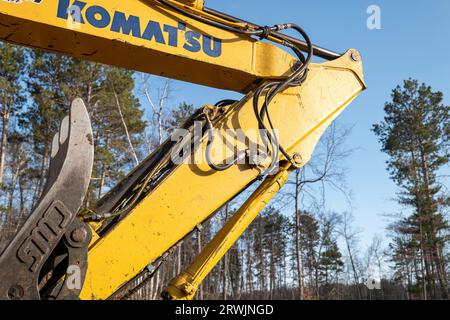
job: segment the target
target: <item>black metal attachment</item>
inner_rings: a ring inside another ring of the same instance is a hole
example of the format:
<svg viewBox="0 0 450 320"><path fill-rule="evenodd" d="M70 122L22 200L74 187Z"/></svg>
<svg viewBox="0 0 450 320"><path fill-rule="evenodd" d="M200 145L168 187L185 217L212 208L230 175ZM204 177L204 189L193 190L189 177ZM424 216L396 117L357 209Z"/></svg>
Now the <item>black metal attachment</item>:
<svg viewBox="0 0 450 320"><path fill-rule="evenodd" d="M92 171L94 150L92 131L88 114L82 99L76 99L72 104L69 116L63 119L59 132L53 139L50 167L46 185L39 202L21 229L0 257L0 299L18 300L22 299L61 298L75 298L81 289L76 283L66 286L69 278L66 274L69 269L80 271L80 276L74 275L83 282L87 264L87 247L91 238L89 227L75 218L82 204L88 188Z"/></svg>

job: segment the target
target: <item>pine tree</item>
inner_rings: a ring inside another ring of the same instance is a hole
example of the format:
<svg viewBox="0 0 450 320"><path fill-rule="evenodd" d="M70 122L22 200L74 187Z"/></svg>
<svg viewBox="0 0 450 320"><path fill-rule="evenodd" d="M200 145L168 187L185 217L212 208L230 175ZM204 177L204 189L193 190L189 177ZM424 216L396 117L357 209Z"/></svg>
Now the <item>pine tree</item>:
<svg viewBox="0 0 450 320"><path fill-rule="evenodd" d="M50 155L52 138L59 128L61 121L68 111L70 103L66 98L64 93L71 77L68 71L70 66L71 59L63 56L44 53L40 51L31 51L30 57L31 63L27 84L31 99L31 105L21 116L21 125L26 130L32 144L34 154L33 161L30 165L35 175L33 198L33 207L39 197L43 189L47 173Z"/></svg>
<svg viewBox="0 0 450 320"><path fill-rule="evenodd" d="M264 210L261 217L263 221L263 242L265 254L267 261L268 283L269 299L275 299L276 292L280 290L281 277L279 271L282 269L284 260L287 250L287 232L289 224L289 220L273 207L269 207Z"/></svg>
<svg viewBox="0 0 450 320"><path fill-rule="evenodd" d="M26 97L23 91L23 84L27 63L25 49L8 44L0 43L0 119L1 123L0 152L0 188L3 184L6 161L7 142L10 129L11 118L17 115L17 113L21 110L26 99Z"/></svg>
<svg viewBox="0 0 450 320"><path fill-rule="evenodd" d="M301 298L307 299L312 297L318 289L317 282L318 253L318 249L320 237L319 232L319 223L310 212L302 212L299 215L300 246L302 249L300 253L302 257L303 264L303 268L305 275L305 279L308 278L308 290L304 290L305 297Z"/></svg>
<svg viewBox="0 0 450 320"><path fill-rule="evenodd" d="M449 161L448 145L450 129L449 113L450 107L443 104L443 94L439 92L433 92L432 88L415 80L408 79L404 82L403 87L399 86L392 91L392 101L387 103L384 108L386 115L383 122L374 126L374 131L382 145L382 151L389 155L388 168L392 178L402 191L398 199L400 203L411 207L414 211L409 220L410 227L407 232L414 234L423 258L427 286L435 298L439 297L448 298L448 286L444 256L445 240L442 236L443 232L448 229L448 225L439 211L446 202L441 200L441 185L437 177L439 169ZM437 285L439 293L435 295Z"/></svg>
<svg viewBox="0 0 450 320"><path fill-rule="evenodd" d="M192 104L188 104L186 102L180 103L179 106L171 112L170 116L166 123L166 131L170 134L176 129L180 128L184 123L186 121L195 113L195 109L193 105Z"/></svg>
<svg viewBox="0 0 450 320"><path fill-rule="evenodd" d="M134 93L134 85L133 72L117 68L60 56L33 51L31 57L32 63L28 86L33 102L32 107L21 117L33 138L33 143L36 159L41 159L34 166L39 175L35 198L40 194L47 166L51 140L62 118L66 115L72 100L78 97L83 99L89 112L94 134L95 159L94 164L93 177L86 200L86 206L90 206L112 186L138 163L138 155L142 141L141 136L145 129L145 123L142 119L143 114L138 100Z"/></svg>
<svg viewBox="0 0 450 320"><path fill-rule="evenodd" d="M94 142L96 155L93 174L96 178L91 185L91 190L96 190L91 201L101 196L105 191L116 183L137 164L140 147L143 143L142 137L146 124L143 120L143 112L140 107L139 101L134 94L134 86L133 73L127 70L111 67L102 67L99 88L90 110L93 115L92 119L94 130Z"/></svg>
<svg viewBox="0 0 450 320"><path fill-rule="evenodd" d="M332 239L328 233L324 233L322 241L322 251L318 262L318 266L320 281L321 285L328 291L326 295L327 298L330 298L332 293L330 288L328 288L330 285L335 284L339 281L339 275L343 270L344 264L342 260L342 255L335 239Z"/></svg>

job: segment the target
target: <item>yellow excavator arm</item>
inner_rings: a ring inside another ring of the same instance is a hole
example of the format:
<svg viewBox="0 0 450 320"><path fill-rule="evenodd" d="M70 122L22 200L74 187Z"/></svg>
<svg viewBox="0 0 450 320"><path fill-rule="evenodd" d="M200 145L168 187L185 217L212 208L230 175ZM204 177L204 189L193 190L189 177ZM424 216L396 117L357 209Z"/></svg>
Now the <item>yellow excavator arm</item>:
<svg viewBox="0 0 450 320"><path fill-rule="evenodd" d="M2 0L0 4L0 40L93 61L242 93L245 97L239 101L223 101L215 105L205 105L187 121L181 134L168 140L136 168L92 208L79 212L90 176L92 164L92 136L88 116L82 100L73 101L70 116L63 120L60 131L54 138L50 175L40 202L18 234L0 257L0 298L13 299L63 298L104 299L120 296L127 283L139 276L151 276L175 246L233 198L263 177L264 181L189 267L169 284L162 296L167 299L192 299L200 283L286 181L290 172L305 165L309 161L322 134L352 100L365 89L361 57L357 50L351 49L342 55L314 45L304 31L295 24L282 24L274 26L259 26L205 7L202 0L44 0L14 1ZM280 31L289 29L297 31L304 40L287 36ZM82 286L74 287L70 278L79 274ZM317 64L310 62L314 55L329 61ZM255 145L259 160L255 162ZM243 133L244 139L235 138Z"/></svg>

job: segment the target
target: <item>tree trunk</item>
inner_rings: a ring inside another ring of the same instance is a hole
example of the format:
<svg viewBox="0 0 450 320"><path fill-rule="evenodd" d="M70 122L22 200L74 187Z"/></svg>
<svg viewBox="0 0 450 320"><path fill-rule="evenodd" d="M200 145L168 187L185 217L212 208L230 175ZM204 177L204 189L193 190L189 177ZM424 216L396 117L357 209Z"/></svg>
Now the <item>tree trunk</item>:
<svg viewBox="0 0 450 320"><path fill-rule="evenodd" d="M227 299L227 283L228 263L228 253L226 253L223 258L222 269L222 282L223 294L222 292L223 297L222 297L225 302ZM228 203L225 207L225 216L224 225L227 223L229 211L229 205Z"/></svg>
<svg viewBox="0 0 450 320"><path fill-rule="evenodd" d="M441 296L443 299L448 300L448 285L446 279L445 270L443 266L442 262L440 258L440 249L437 240L437 232L436 227L434 221L434 210L430 207L427 213L428 217L429 215L431 231L430 232L433 253L431 258L433 258L436 269L437 276L440 288ZM433 201L433 200L430 194L430 182L428 164L428 158L424 151L424 147L420 145L421 164L422 174L424 179L425 195L428 199L427 203L430 205Z"/></svg>
<svg viewBox="0 0 450 320"><path fill-rule="evenodd" d="M38 182L33 196L32 207L34 208L40 198L41 194L42 193L47 176L47 166L49 155L49 147L48 143L45 143L43 156L42 157L40 168L40 174Z"/></svg>
<svg viewBox="0 0 450 320"><path fill-rule="evenodd" d="M99 200L102 197L106 179L107 169L105 165L104 161L101 161L101 172L99 186L98 191L98 195L97 196ZM109 150L110 134L107 134L106 138L105 145L106 150Z"/></svg>
<svg viewBox="0 0 450 320"><path fill-rule="evenodd" d="M359 284L358 278L359 278L358 274L354 260L353 254L348 240L346 238L346 245L348 252L351 265L354 279L354 282L357 288L358 297L361 301L362 299L362 295Z"/></svg>
<svg viewBox="0 0 450 320"><path fill-rule="evenodd" d="M197 233L197 251L198 255L201 253L202 249L202 242L201 235L202 235L200 230L198 230ZM198 299L200 300L204 300L203 286L201 285L199 286L198 295Z"/></svg>
<svg viewBox="0 0 450 320"><path fill-rule="evenodd" d="M300 185L300 169L296 171L295 180L296 178L295 189L295 222L296 220L295 229L296 227L295 234L296 255L297 269L298 284L299 292L299 300L303 299L304 292L303 279L303 268L301 258L301 253L300 232L300 189L299 191Z"/></svg>
<svg viewBox="0 0 450 320"><path fill-rule="evenodd" d="M139 161L135 150L132 141L131 136L128 129L122 110L119 98L113 86L111 84L117 107L121 120L122 124L124 128L127 139L130 149L130 151L132 155L136 165L139 165Z"/></svg>
<svg viewBox="0 0 450 320"><path fill-rule="evenodd" d="M2 129L0 145L0 186L2 186L4 178L5 162L6 157L7 137L8 130L9 124L9 112L7 111L3 111L2 120Z"/></svg>

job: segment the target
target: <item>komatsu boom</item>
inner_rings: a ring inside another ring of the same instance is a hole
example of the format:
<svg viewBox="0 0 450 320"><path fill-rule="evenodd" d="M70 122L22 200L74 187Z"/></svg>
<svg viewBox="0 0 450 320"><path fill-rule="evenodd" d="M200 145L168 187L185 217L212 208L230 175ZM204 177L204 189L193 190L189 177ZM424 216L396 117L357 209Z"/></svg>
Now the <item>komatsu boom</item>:
<svg viewBox="0 0 450 320"><path fill-rule="evenodd" d="M161 296L165 299L193 299L201 282L285 183L291 172L306 165L324 131L365 88L361 56L355 48L341 54L316 46L301 27L291 22L272 26L261 26L206 7L202 0L0 0L0 40L46 51L244 94L240 101L229 100L204 105L179 129L177 138L171 137L113 188L94 207L84 208L83 203L91 178L94 150L89 113L81 99L76 99L53 140L49 174L44 192L26 222L0 256L0 299L111 299L123 297L131 281L137 278L149 279L179 243L197 229L230 201L253 184L258 186L241 207L207 245L191 265L168 284ZM287 30L299 37L285 35ZM322 62L313 64L313 56Z"/></svg>

